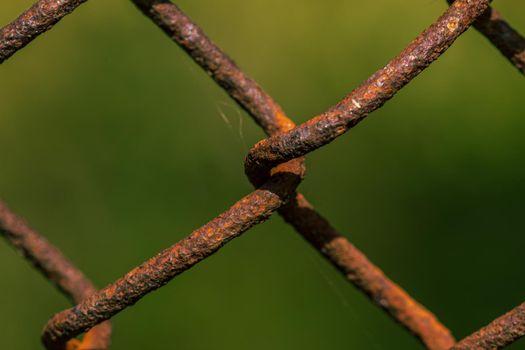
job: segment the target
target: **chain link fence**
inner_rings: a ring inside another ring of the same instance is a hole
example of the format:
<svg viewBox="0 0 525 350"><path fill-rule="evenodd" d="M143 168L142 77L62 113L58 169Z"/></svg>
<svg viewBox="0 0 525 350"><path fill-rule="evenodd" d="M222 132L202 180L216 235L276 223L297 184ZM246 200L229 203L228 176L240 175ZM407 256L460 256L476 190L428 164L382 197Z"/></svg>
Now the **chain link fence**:
<svg viewBox="0 0 525 350"><path fill-rule="evenodd" d="M199 65L246 111L268 136L249 151L245 163L245 172L255 189L219 216L98 292L91 282L55 247L30 227L4 204L0 202L0 233L77 306L56 314L47 324L41 337L46 349L108 349L110 344L111 329L110 318L217 251L224 245L277 212L352 284L394 320L415 336L427 349L498 349L507 346L525 334L525 303L519 306L463 340L456 341L451 332L438 318L389 278L324 218L315 209L304 196L296 191L304 176L304 156L341 136L385 103L448 49L459 36L471 26L487 37L519 72L525 74L525 40L490 6L488 0L458 0L451 3L447 11L405 48L401 53L330 109L300 125L296 125L273 99L253 80L246 76L230 57L212 42L200 28L174 4L166 0L132 0L136 7L185 51ZM41 0L10 24L0 30L0 63L6 60L87 0ZM85 333L81 340L76 337Z"/></svg>

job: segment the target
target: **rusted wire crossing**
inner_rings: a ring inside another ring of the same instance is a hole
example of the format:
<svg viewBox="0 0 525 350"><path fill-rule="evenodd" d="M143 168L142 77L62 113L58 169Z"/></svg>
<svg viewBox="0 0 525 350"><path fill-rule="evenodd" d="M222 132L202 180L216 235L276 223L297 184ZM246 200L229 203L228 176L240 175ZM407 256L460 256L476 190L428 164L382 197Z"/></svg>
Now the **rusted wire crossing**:
<svg viewBox="0 0 525 350"><path fill-rule="evenodd" d="M440 18L413 41L396 57L338 103L322 114L298 126L288 118L279 105L254 81L245 75L231 59L205 35L203 31L175 5L167 0L132 0L135 5L185 51L249 114L268 136L254 146L246 157L245 172L256 189L237 202L226 211L185 238L134 269L113 283L98 291L84 275L58 250L0 202L0 233L38 269L77 305L54 316L43 329L42 340L48 350L81 349L101 350L109 348L111 331L110 318L220 249L224 244L265 220L276 211L357 288L363 292L369 299L420 340L425 347L432 350L459 349L500 349L512 343L525 334L525 303L517 307L461 341L456 342L450 331L428 310L392 281L360 251L330 225L296 189L304 177L304 156L344 134L369 114L379 108L450 47L457 38L472 25L488 38L521 73L525 74L525 40L489 4L490 0L465 0L449 1L450 6ZM16 20L0 30L0 64L86 1L87 0L40 0ZM82 340L74 338L87 331Z"/></svg>

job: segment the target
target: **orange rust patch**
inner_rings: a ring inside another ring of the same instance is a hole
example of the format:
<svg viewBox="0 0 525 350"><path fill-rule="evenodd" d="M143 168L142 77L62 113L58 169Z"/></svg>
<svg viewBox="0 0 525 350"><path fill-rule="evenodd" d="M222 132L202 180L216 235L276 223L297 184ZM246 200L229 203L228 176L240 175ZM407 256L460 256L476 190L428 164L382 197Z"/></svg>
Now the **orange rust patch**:
<svg viewBox="0 0 525 350"><path fill-rule="evenodd" d="M277 120L277 122L280 127L280 132L286 132L292 129L296 126L294 122L285 115L283 111L279 110L275 113L275 116Z"/></svg>
<svg viewBox="0 0 525 350"><path fill-rule="evenodd" d="M459 20L457 18L453 18L447 23L447 27L450 32L452 32L456 30L459 26Z"/></svg>
<svg viewBox="0 0 525 350"><path fill-rule="evenodd" d="M81 343L78 339L71 339L71 340L67 342L66 349L67 350L77 350L79 347Z"/></svg>

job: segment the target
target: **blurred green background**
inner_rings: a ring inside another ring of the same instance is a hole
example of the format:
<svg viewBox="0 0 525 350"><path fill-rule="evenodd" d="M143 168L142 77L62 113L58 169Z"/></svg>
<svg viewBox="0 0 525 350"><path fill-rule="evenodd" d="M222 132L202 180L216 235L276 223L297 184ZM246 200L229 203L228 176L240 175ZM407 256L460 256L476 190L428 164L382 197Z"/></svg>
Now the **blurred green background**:
<svg viewBox="0 0 525 350"><path fill-rule="evenodd" d="M90 1L0 67L0 197L69 256L97 285L104 286L228 208L252 189L243 173L243 159L250 146L264 136L257 126L174 44L127 1ZM471 29L446 54L379 111L342 138L308 156L308 175L300 189L328 219L391 277L436 314L460 339L525 300L523 199L525 195L525 87L523 77L477 32ZM421 349L418 342L346 282L276 215L158 291L114 317L113 349ZM445 10L445 0L370 1L256 0L198 1L182 0L177 3L300 123L328 108L384 64ZM1 349L40 349L39 331L51 315L70 306L66 300L5 243L0 243L0 309ZM495 5L520 32L525 33L525 2L503 0ZM0 23L7 23L30 5L33 0L2 1ZM524 340L511 348L524 348Z"/></svg>

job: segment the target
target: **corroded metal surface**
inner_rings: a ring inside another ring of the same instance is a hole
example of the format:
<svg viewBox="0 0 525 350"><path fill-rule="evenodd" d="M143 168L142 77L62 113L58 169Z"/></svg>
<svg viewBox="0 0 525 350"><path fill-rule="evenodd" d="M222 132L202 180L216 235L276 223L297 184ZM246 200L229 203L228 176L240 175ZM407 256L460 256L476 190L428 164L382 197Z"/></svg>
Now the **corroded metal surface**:
<svg viewBox="0 0 525 350"><path fill-rule="evenodd" d="M69 14L87 0L40 0L11 23L4 27L0 31L0 63L4 62L8 58L31 42L36 37L50 29L65 16Z"/></svg>
<svg viewBox="0 0 525 350"><path fill-rule="evenodd" d="M20 218L9 209L6 204L0 201L0 234L37 269L59 289L64 295L70 299L72 303L78 303L97 291L95 287L73 263L68 259L55 247L44 238L37 232L31 228ZM82 342L74 340L69 344L82 349L107 349L110 343L111 327L110 322L105 322L94 328L86 334Z"/></svg>
<svg viewBox="0 0 525 350"><path fill-rule="evenodd" d="M182 47L218 84L225 89L232 98L250 114L259 116L256 121L270 136L284 129L290 129L294 126L289 119L285 117L283 112L276 102L254 81L246 76L237 66L234 61L208 39L200 27L195 24L174 4L166 0L132 0L135 5L147 16L151 18L164 32Z"/></svg>
<svg viewBox="0 0 525 350"><path fill-rule="evenodd" d="M279 211L286 221L292 225L307 241L324 255L346 278L373 301L377 305L383 309L397 321L416 336L429 349L449 349L455 342L450 331L429 311L411 297L404 290L391 280L358 249L334 229L327 220L316 212L312 206L300 193L288 204L282 207Z"/></svg>
<svg viewBox="0 0 525 350"><path fill-rule="evenodd" d="M251 149L247 157L245 166L246 172L251 178L264 177L274 165L302 156L316 149L331 142L349 130L361 121L370 113L379 108L442 54L488 7L489 0L456 0L437 21L414 40L403 52L374 74L359 87L352 92L340 102L326 112L306 122L286 133L274 136L259 142Z"/></svg>
<svg viewBox="0 0 525 350"><path fill-rule="evenodd" d="M506 22L499 12L493 9L489 9L474 23L474 27L486 36L490 40L493 45L497 47L500 51L522 74L525 74L525 38L522 36Z"/></svg>
<svg viewBox="0 0 525 350"><path fill-rule="evenodd" d="M522 74L525 74L525 38L516 31L503 17L498 11L490 7L474 22L473 26L489 40ZM450 5L454 0L447 0Z"/></svg>
<svg viewBox="0 0 525 350"><path fill-rule="evenodd" d="M44 340L48 345L60 340L66 340L71 336L83 331L94 325L100 320L106 319L123 308L135 302L148 292L161 286L175 276L202 259L202 252L196 259L191 259L191 264L172 269L173 264L178 265L177 261L173 262L170 258L173 254L177 257L177 251L187 244L191 247L194 240L199 241L202 233L198 230L188 238L161 254L163 259L167 259L171 263L167 265L161 261L155 261L155 258L133 271L115 284L105 289L90 302L83 303L56 316L49 322L44 334ZM405 53L413 64L405 71L406 81L397 86L393 82L389 88L394 91L384 101L379 100L370 104L376 105L374 109L379 107L398 90L440 55L474 20L489 4L485 1L472 2L464 1L457 1L440 19L437 23L412 43ZM248 172L252 181L257 185L266 181L273 172L272 168L284 161L288 161L297 157L291 157L287 159L282 159L264 167L252 168L257 171ZM202 60L202 64L218 82L223 85L227 74L215 74L216 70L209 62L216 64L216 60ZM192 23L182 21L181 33L185 31L189 37L199 38L200 33ZM151 272L143 267L151 265L162 266L160 278L151 278ZM391 69L393 74L395 69L401 69L408 64L402 56L394 60ZM167 25L162 28L176 40L183 40L185 35L178 34ZM187 51L192 55L198 57L194 52L203 51L210 49L197 40L198 45ZM165 10L169 4L164 1L148 1L153 5ZM341 256L364 257L347 247L343 247L347 250ZM383 275L374 270L367 274L363 272L362 276L380 279ZM398 295L403 291L397 290L395 284L381 290L384 295L389 295L390 290L395 290ZM212 243L210 250L206 245L202 248L205 257L217 250ZM354 270L348 277L358 285L359 275ZM450 335L444 328L444 338L446 342L450 342ZM335 250L339 245L324 247L326 251ZM360 102L353 98L352 105L359 108ZM235 92L235 86L231 83L225 86ZM181 21L180 17L172 17L164 20L169 22L169 19ZM120 291L125 294L114 297L115 291ZM370 285L368 290L373 291L380 289ZM134 286L140 286L138 290L129 292ZM449 36L443 34L444 27L448 30ZM229 59L229 67L237 68ZM237 95L236 100L242 104L242 99ZM445 348L452 344L436 345ZM140 1L139 6L146 13L150 11L140 6ZM404 315L401 319L408 320L409 316ZM146 282L138 282L145 276ZM344 110L344 106L339 106L339 111ZM432 318L429 322L434 322L436 318ZM388 95L388 90L381 92ZM122 303L123 299L130 304ZM383 78L379 86L383 86ZM163 15L155 12L153 15ZM427 312L421 307L421 312ZM396 305L393 298L392 305ZM365 289L365 284L360 284ZM422 55L418 59L417 54ZM402 62L396 65L396 61ZM214 228L220 231L220 227ZM120 290L119 285L124 286ZM370 81L375 82L373 77ZM279 208L276 206L272 211ZM242 231L234 234L239 235ZM384 301L389 298L383 297Z"/></svg>
<svg viewBox="0 0 525 350"><path fill-rule="evenodd" d="M327 112L297 127L284 113L277 103L254 81L247 77L226 54L209 40L198 26L167 0L132 0L135 4L185 50L243 108L248 112L270 137L254 146L247 157L245 167L250 180L258 189L242 199L227 211L179 242L130 272L99 292L63 255L0 203L0 232L55 284L79 305L56 315L44 329L43 340L48 349L106 349L109 343L110 325L104 321L215 252L226 243L255 225L264 221L276 210L309 242L317 249L356 286L395 319L413 333L430 349L449 349L455 342L449 331L435 316L414 300L403 290L390 280L345 238L336 231L295 189L304 176L304 155L334 140L382 105L445 51L472 23L523 73L525 57L524 39L504 21L496 11L489 8L487 0L456 0L439 20L412 42L402 53ZM13 22L0 30L0 63L76 8L86 0L41 0ZM509 344L525 333L525 319L522 305L455 345L453 349L480 349L499 348ZM70 339L91 328L81 342Z"/></svg>
<svg viewBox="0 0 525 350"><path fill-rule="evenodd" d="M501 349L511 344L525 335L525 302L509 312L498 318L485 327L462 340L450 349L452 350L484 350Z"/></svg>
<svg viewBox="0 0 525 350"><path fill-rule="evenodd" d="M176 276L217 251L227 242L237 237L253 226L264 221L291 196L303 176L300 162L293 161L279 166L274 175L261 187L237 202L228 210L194 232L188 237L162 252L128 273L123 277L100 291L92 295L73 308L64 311L56 315L48 322L42 337L44 343L48 349L63 349L63 345L66 341L101 322L108 319L125 308L135 303L147 294L163 286ZM301 172L296 172L299 167Z"/></svg>
<svg viewBox="0 0 525 350"><path fill-rule="evenodd" d="M279 213L308 241L351 281L355 286L361 290L375 303L388 312L392 317L415 335L430 349L447 349L454 343L454 339L446 327L439 322L435 316L414 300L398 286L390 280L344 237L336 232L334 228L299 194L296 199L279 209ZM273 99L254 81L245 75L222 50L215 45L196 24L175 5L165 1L132 0L141 10L146 15L193 58L195 62L212 76L240 106L244 108L269 136L288 131L295 126ZM351 276L360 276L352 279Z"/></svg>

